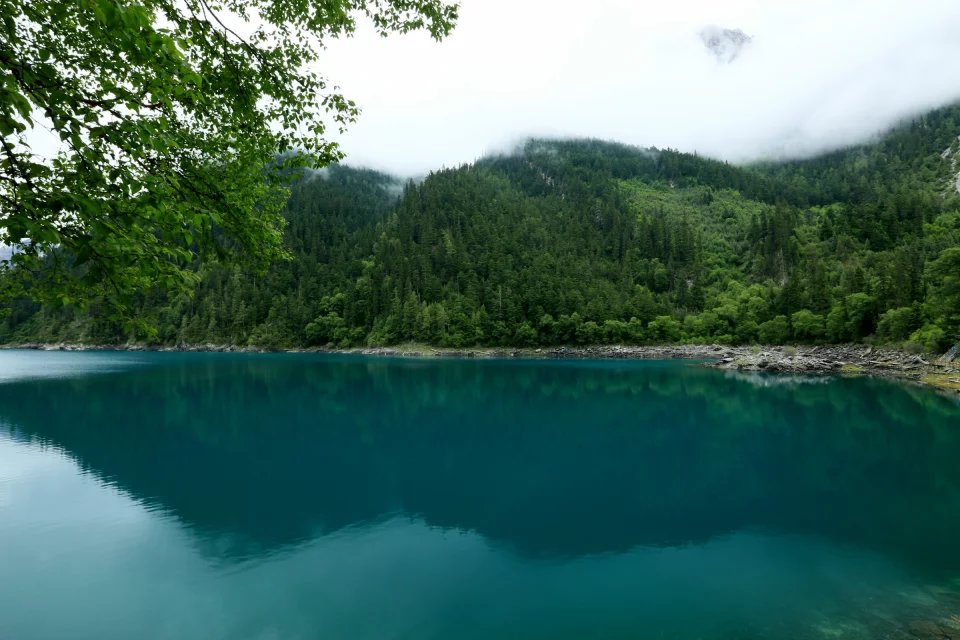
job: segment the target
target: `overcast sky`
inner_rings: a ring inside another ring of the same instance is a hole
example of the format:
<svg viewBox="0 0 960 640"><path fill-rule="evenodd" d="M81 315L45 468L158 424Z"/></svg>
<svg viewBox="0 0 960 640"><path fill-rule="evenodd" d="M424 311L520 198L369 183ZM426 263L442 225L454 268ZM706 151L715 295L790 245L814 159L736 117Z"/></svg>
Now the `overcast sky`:
<svg viewBox="0 0 960 640"><path fill-rule="evenodd" d="M422 33L378 39L368 28L351 39L331 43L323 57L321 70L364 110L359 119L340 140L352 163L410 175L473 160L508 148L528 136L598 137L644 146L671 147L736 161L802 155L863 140L905 117L960 98L960 3L956 0L674 0L670 2L625 0L463 0L460 20L452 36L438 44ZM730 64L720 62L706 49L698 34L707 25L743 29L754 41Z"/></svg>

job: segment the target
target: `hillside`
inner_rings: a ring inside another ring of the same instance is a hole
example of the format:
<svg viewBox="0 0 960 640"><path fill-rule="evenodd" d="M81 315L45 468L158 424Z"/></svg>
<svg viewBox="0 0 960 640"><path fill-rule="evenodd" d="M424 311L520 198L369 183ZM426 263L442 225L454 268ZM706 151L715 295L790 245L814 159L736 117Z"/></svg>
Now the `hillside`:
<svg viewBox="0 0 960 640"><path fill-rule="evenodd" d="M0 327L0 340L116 342L134 339L163 343L233 343L273 347L383 345L413 340L442 346L692 342L761 343L873 341L910 344L912 348L938 351L960 334L960 197L956 188L960 142L960 106L929 113L874 142L809 160L741 167L670 150L642 149L607 142L532 140L512 154L433 173L418 184L405 184L377 172L337 167L299 179L287 207L287 246L293 257L259 277L238 267L205 266L194 298L167 299L161 292L146 292L138 303L139 316L157 330L152 336L134 335L96 310L42 309L21 299Z"/></svg>

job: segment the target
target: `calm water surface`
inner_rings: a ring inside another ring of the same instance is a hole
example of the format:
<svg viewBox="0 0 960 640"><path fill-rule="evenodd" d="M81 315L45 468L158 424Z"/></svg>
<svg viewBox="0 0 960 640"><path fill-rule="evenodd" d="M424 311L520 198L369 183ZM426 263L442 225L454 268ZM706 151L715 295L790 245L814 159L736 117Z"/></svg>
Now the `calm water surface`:
<svg viewBox="0 0 960 640"><path fill-rule="evenodd" d="M505 362L389 360L347 356L0 352L0 639L91 638L251 639L648 638L703 639L916 638L922 622L949 627L960 608L960 406L929 391L866 379L744 377L673 362Z"/></svg>

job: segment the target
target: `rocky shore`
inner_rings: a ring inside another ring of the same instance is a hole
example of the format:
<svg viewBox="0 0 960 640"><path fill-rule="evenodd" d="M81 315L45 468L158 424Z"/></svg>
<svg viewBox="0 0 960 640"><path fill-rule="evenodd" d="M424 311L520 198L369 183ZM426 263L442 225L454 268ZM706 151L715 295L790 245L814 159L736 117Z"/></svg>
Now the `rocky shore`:
<svg viewBox="0 0 960 640"><path fill-rule="evenodd" d="M778 373L869 375L907 380L929 385L950 393L960 393L960 360L953 357L932 358L895 349L857 345L825 345L819 346L748 348L746 353L740 348L724 355L710 366L743 371L760 371Z"/></svg>
<svg viewBox="0 0 960 640"><path fill-rule="evenodd" d="M960 395L960 358L934 358L891 348L860 345L780 346L667 345L662 346L613 346L557 347L538 349L488 349L448 350L425 347L391 347L355 350L360 353L371 355L428 357L432 356L506 358L630 359L684 359L703 360L704 366L737 371L816 375L868 375L905 380L931 386L947 392Z"/></svg>
<svg viewBox="0 0 960 640"><path fill-rule="evenodd" d="M893 349L871 347L860 345L828 345L808 347L775 347L753 348L744 353L744 349L738 349L724 355L714 366L725 368L734 368L740 370L781 372L834 373L838 372L882 374L891 371L906 375L918 375L939 366L937 362L928 360L923 356Z"/></svg>
<svg viewBox="0 0 960 640"><path fill-rule="evenodd" d="M934 358L891 348L861 345L778 346L675 345L653 346L635 346L613 345L577 347L515 348L477 348L451 349L417 345L343 349L312 348L284 350L289 352L310 353L346 353L392 357L502 358L589 359L681 359L702 360L704 366L737 371L786 374L839 375L870 375L905 380L932 386L947 392L960 395L960 357ZM163 346L135 344L115 345L54 344L29 343L0 346L4 349L29 349L70 351L93 350L189 352L266 352L272 350L259 347L209 344L186 344Z"/></svg>

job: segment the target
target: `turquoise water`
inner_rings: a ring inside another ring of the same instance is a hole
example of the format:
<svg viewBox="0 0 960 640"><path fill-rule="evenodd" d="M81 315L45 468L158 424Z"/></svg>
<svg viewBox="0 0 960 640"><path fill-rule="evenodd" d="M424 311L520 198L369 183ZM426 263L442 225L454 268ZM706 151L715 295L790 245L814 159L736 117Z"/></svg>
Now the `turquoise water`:
<svg viewBox="0 0 960 640"><path fill-rule="evenodd" d="M348 639L433 638L660 638L693 639L917 638L933 623L950 634L960 603L960 406L929 391L876 380L739 376L676 362L428 361L317 355L74 353L0 352L0 638Z"/></svg>

